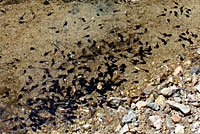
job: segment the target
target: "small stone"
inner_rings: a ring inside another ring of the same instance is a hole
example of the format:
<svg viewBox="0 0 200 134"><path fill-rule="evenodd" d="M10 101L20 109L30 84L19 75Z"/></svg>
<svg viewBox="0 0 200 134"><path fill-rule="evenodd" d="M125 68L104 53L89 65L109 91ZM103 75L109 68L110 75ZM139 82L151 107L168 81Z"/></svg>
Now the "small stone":
<svg viewBox="0 0 200 134"><path fill-rule="evenodd" d="M149 119L152 123L153 125L156 129L160 129L162 126L162 122L163 124L161 117L157 115L153 116L150 116Z"/></svg>
<svg viewBox="0 0 200 134"><path fill-rule="evenodd" d="M194 122L192 125L192 129L195 131L198 127L199 129L200 124L199 120L198 122Z"/></svg>
<svg viewBox="0 0 200 134"><path fill-rule="evenodd" d="M188 122L191 123L194 121L192 119L188 119Z"/></svg>
<svg viewBox="0 0 200 134"><path fill-rule="evenodd" d="M177 103L178 102L168 100L167 103L172 107L178 109L183 113L185 114L185 115L190 113L190 111L191 111L189 106L183 104Z"/></svg>
<svg viewBox="0 0 200 134"><path fill-rule="evenodd" d="M122 119L126 114L128 114L128 111L125 107L119 106L117 110L117 112L119 120L123 120Z"/></svg>
<svg viewBox="0 0 200 134"><path fill-rule="evenodd" d="M200 72L200 66L192 66L190 72L193 76L194 72L195 74L199 74Z"/></svg>
<svg viewBox="0 0 200 134"><path fill-rule="evenodd" d="M187 97L188 98L190 102L196 102L197 98L196 100L196 95L194 94L188 94Z"/></svg>
<svg viewBox="0 0 200 134"><path fill-rule="evenodd" d="M165 97L163 95L159 95L155 101L155 103L156 103L160 106L165 104Z"/></svg>
<svg viewBox="0 0 200 134"><path fill-rule="evenodd" d="M189 60L187 61L185 61L184 65L187 66L191 66L192 64L193 63Z"/></svg>
<svg viewBox="0 0 200 134"><path fill-rule="evenodd" d="M83 125L85 124L85 121L82 121L78 124Z"/></svg>
<svg viewBox="0 0 200 134"><path fill-rule="evenodd" d="M129 128L127 124L126 123L120 131L120 134L124 134L128 132L129 130Z"/></svg>
<svg viewBox="0 0 200 134"><path fill-rule="evenodd" d="M97 85L97 89L100 90L102 89L102 83L100 81Z"/></svg>
<svg viewBox="0 0 200 134"><path fill-rule="evenodd" d="M132 110L136 108L136 104L134 102L133 104L132 102L131 107Z"/></svg>
<svg viewBox="0 0 200 134"><path fill-rule="evenodd" d="M132 134L136 134L137 130L135 128L131 128L133 129L130 129L130 131Z"/></svg>
<svg viewBox="0 0 200 134"><path fill-rule="evenodd" d="M50 133L52 134L62 134L58 131L55 130Z"/></svg>
<svg viewBox="0 0 200 134"><path fill-rule="evenodd" d="M128 97L127 100L128 106L130 107L132 102L132 98L130 97Z"/></svg>
<svg viewBox="0 0 200 134"><path fill-rule="evenodd" d="M147 95L151 94L154 89L154 87L150 85L149 85L142 91Z"/></svg>
<svg viewBox="0 0 200 134"><path fill-rule="evenodd" d="M136 127L140 126L139 125L137 122L135 122L132 124Z"/></svg>
<svg viewBox="0 0 200 134"><path fill-rule="evenodd" d="M139 101L136 103L136 107L139 109L144 108L142 107L146 107L147 103L148 102L143 101Z"/></svg>
<svg viewBox="0 0 200 134"><path fill-rule="evenodd" d="M194 73L192 76L192 85L195 86L197 84L198 80L197 75Z"/></svg>
<svg viewBox="0 0 200 134"><path fill-rule="evenodd" d="M183 68L180 66L178 66L175 70L173 74L175 76L177 76L184 72Z"/></svg>
<svg viewBox="0 0 200 134"><path fill-rule="evenodd" d="M175 134L184 134L185 133L184 128L184 126L177 124L175 130Z"/></svg>
<svg viewBox="0 0 200 134"><path fill-rule="evenodd" d="M136 113L130 112L128 114L123 117L122 121L123 123L136 122L137 118L138 117L134 114Z"/></svg>
<svg viewBox="0 0 200 134"><path fill-rule="evenodd" d="M84 125L83 126L84 129L89 129L90 128L90 124L86 124Z"/></svg>
<svg viewBox="0 0 200 134"><path fill-rule="evenodd" d="M200 92L200 82L196 87L197 91Z"/></svg>
<svg viewBox="0 0 200 134"><path fill-rule="evenodd" d="M166 115L166 124L167 128L171 129L174 128L174 124L170 117L168 116L170 115Z"/></svg>
<svg viewBox="0 0 200 134"><path fill-rule="evenodd" d="M174 81L173 77L171 75L168 79L167 83L173 83Z"/></svg>
<svg viewBox="0 0 200 134"><path fill-rule="evenodd" d="M153 102L149 103L146 105L153 110L154 110L158 111L160 108L158 104Z"/></svg>
<svg viewBox="0 0 200 134"><path fill-rule="evenodd" d="M108 105L113 108L118 108L120 104L121 100L121 98L119 97L110 97L108 100Z"/></svg>
<svg viewBox="0 0 200 134"><path fill-rule="evenodd" d="M198 54L200 54L200 48L198 48L197 51Z"/></svg>
<svg viewBox="0 0 200 134"><path fill-rule="evenodd" d="M173 115L172 115L171 119L172 119L174 123L177 123L181 121L181 117L177 114Z"/></svg>
<svg viewBox="0 0 200 134"><path fill-rule="evenodd" d="M171 88L164 88L161 90L161 94L165 96L171 96L173 92L173 89Z"/></svg>

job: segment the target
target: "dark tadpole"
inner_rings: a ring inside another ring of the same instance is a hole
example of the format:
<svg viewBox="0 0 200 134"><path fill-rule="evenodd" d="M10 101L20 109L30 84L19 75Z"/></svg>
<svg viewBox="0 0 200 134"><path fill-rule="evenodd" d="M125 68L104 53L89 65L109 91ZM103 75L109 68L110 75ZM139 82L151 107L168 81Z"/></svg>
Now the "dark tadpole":
<svg viewBox="0 0 200 134"><path fill-rule="evenodd" d="M156 17L165 16L167 15L164 13L159 15Z"/></svg>
<svg viewBox="0 0 200 134"><path fill-rule="evenodd" d="M171 37L172 35L173 34L161 33L164 37Z"/></svg>
<svg viewBox="0 0 200 134"><path fill-rule="evenodd" d="M52 51L47 51L49 52L46 52L42 55L46 56Z"/></svg>
<svg viewBox="0 0 200 134"><path fill-rule="evenodd" d="M55 66L55 60L53 58L51 61L51 68L54 64Z"/></svg>
<svg viewBox="0 0 200 134"><path fill-rule="evenodd" d="M158 37L163 43L165 45L167 45L167 41L163 39Z"/></svg>
<svg viewBox="0 0 200 134"><path fill-rule="evenodd" d="M184 11L183 8L185 6L180 7L181 16L182 15Z"/></svg>

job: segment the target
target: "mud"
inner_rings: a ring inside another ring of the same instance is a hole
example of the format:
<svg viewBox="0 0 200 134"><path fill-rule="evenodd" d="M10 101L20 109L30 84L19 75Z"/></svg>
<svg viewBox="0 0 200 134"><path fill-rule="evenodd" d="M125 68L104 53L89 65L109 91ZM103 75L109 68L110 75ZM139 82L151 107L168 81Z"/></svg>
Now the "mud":
<svg viewBox="0 0 200 134"><path fill-rule="evenodd" d="M0 129L5 132L13 132L26 133L29 131L43 131L53 126L56 128L60 124L68 122L73 124L73 120L79 117L77 110L81 106L92 107L101 107L107 100L110 96L121 97L142 97L144 87L152 81L157 76L161 75L165 76L164 72L191 58L194 62L199 60L191 53L196 50L199 45L199 14L198 7L200 6L198 0L187 1L157 0L123 1L116 0L110 1L106 0L94 1L64 1L27 1L9 0L0 2L0 34L0 79L1 83L0 88L1 101L0 106L0 116L1 120ZM96 88L100 82L102 88Z"/></svg>

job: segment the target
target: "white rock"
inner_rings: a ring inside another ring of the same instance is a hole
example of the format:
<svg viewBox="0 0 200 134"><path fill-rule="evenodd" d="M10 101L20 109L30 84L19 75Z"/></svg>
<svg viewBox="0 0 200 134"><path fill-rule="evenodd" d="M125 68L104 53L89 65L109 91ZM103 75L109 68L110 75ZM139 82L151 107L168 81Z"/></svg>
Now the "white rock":
<svg viewBox="0 0 200 134"><path fill-rule="evenodd" d="M197 51L198 54L200 54L200 48L198 48Z"/></svg>
<svg viewBox="0 0 200 134"><path fill-rule="evenodd" d="M199 128L200 124L199 120L198 122L194 122L192 125L192 129L197 130L195 129Z"/></svg>
<svg viewBox="0 0 200 134"><path fill-rule="evenodd" d="M199 83L196 87L197 91L200 92L200 85Z"/></svg>
<svg viewBox="0 0 200 134"><path fill-rule="evenodd" d="M83 126L84 129L89 129L90 128L90 124L86 124L84 125Z"/></svg>
<svg viewBox="0 0 200 134"><path fill-rule="evenodd" d="M129 128L127 124L125 124L122 129L121 128L120 134L124 134L128 132L129 130Z"/></svg>
<svg viewBox="0 0 200 134"><path fill-rule="evenodd" d="M185 133L184 128L184 126L177 124L175 130L175 134L184 134Z"/></svg>
<svg viewBox="0 0 200 134"><path fill-rule="evenodd" d="M156 102L159 106L164 105L165 105L165 97L163 95L159 95L155 101L155 104Z"/></svg>
<svg viewBox="0 0 200 134"><path fill-rule="evenodd" d="M171 96L173 92L173 89L171 88L164 88L161 90L161 94L165 96Z"/></svg>
<svg viewBox="0 0 200 134"><path fill-rule="evenodd" d="M190 111L190 107L183 104L177 103L178 102L168 100L167 103L172 107L178 109L185 114L189 114L191 110Z"/></svg>
<svg viewBox="0 0 200 134"><path fill-rule="evenodd" d="M150 116L149 119L152 123L153 125L156 129L160 129L162 126L163 121L162 120L160 116L156 115L154 116Z"/></svg>

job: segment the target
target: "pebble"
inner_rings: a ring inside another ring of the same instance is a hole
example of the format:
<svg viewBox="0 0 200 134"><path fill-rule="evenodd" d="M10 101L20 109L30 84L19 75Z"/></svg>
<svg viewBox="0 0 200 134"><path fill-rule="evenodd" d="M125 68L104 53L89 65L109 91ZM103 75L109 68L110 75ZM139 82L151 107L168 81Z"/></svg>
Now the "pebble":
<svg viewBox="0 0 200 134"><path fill-rule="evenodd" d="M164 96L171 96L173 93L173 89L169 87L170 88L164 88L161 90L161 94Z"/></svg>
<svg viewBox="0 0 200 134"><path fill-rule="evenodd" d="M110 106L110 107L114 108L118 108L120 104L121 100L121 98L119 97L110 97L108 100L108 102Z"/></svg>
<svg viewBox="0 0 200 134"><path fill-rule="evenodd" d="M120 131L120 134L124 134L128 132L129 130L129 128L127 124L126 123Z"/></svg>
<svg viewBox="0 0 200 134"><path fill-rule="evenodd" d="M165 97L163 95L159 95L155 101L155 103L156 103L160 106L165 104Z"/></svg>
<svg viewBox="0 0 200 134"><path fill-rule="evenodd" d="M177 124L175 130L175 134L184 134L185 133L184 128L184 126Z"/></svg>
<svg viewBox="0 0 200 134"><path fill-rule="evenodd" d="M136 122L137 118L136 114L132 112L129 112L128 114L123 117L122 121L123 123Z"/></svg>
<svg viewBox="0 0 200 134"><path fill-rule="evenodd" d="M197 91L200 92L200 82L196 87Z"/></svg>
<svg viewBox="0 0 200 134"><path fill-rule="evenodd" d="M193 76L194 72L195 74L199 74L200 72L200 66L192 66L190 72Z"/></svg>
<svg viewBox="0 0 200 134"><path fill-rule="evenodd" d="M178 109L185 114L185 115L190 113L190 111L191 111L189 106L183 104L177 103L178 102L168 100L167 102L170 106L175 108Z"/></svg>
<svg viewBox="0 0 200 134"><path fill-rule="evenodd" d="M183 68L180 66L178 66L174 71L173 75L176 76L177 76L184 72Z"/></svg>
<svg viewBox="0 0 200 134"><path fill-rule="evenodd" d="M153 116L150 116L149 119L152 123L153 125L156 129L160 129L162 126L162 122L163 124L161 117L157 115Z"/></svg>
<svg viewBox="0 0 200 134"><path fill-rule="evenodd" d="M185 64L183 65L187 66L191 66L192 64L193 63L189 60L183 63Z"/></svg>
<svg viewBox="0 0 200 134"><path fill-rule="evenodd" d="M192 76L192 85L195 86L197 84L198 80L197 75L194 73Z"/></svg>
<svg viewBox="0 0 200 134"><path fill-rule="evenodd" d="M131 107L132 110L136 108L136 104L134 102L133 104L132 102Z"/></svg>
<svg viewBox="0 0 200 134"><path fill-rule="evenodd" d="M198 54L200 54L200 48L198 48L197 51Z"/></svg>
<svg viewBox="0 0 200 134"><path fill-rule="evenodd" d="M139 101L136 103L136 107L139 109L140 109L147 106L147 102L143 101Z"/></svg>
<svg viewBox="0 0 200 134"><path fill-rule="evenodd" d="M200 124L199 120L198 122L194 122L192 125L192 131L195 131L198 127L199 129Z"/></svg>
<svg viewBox="0 0 200 134"><path fill-rule="evenodd" d="M102 83L100 81L97 85L97 89L100 90L102 89Z"/></svg>
<svg viewBox="0 0 200 134"><path fill-rule="evenodd" d="M188 119L188 122L191 123L194 121L192 119Z"/></svg>
<svg viewBox="0 0 200 134"><path fill-rule="evenodd" d="M147 107L148 107L154 110L158 111L160 108L158 104L153 102L149 103L148 102Z"/></svg>
<svg viewBox="0 0 200 134"><path fill-rule="evenodd" d="M132 103L132 98L128 97L127 100L128 106L130 107Z"/></svg>
<svg viewBox="0 0 200 134"><path fill-rule="evenodd" d="M196 102L197 98L196 100L196 95L194 94L188 94L187 97L188 98L190 102Z"/></svg>
<svg viewBox="0 0 200 134"><path fill-rule="evenodd" d="M142 91L147 95L151 94L154 89L154 87L150 85L149 85Z"/></svg>
<svg viewBox="0 0 200 134"><path fill-rule="evenodd" d="M84 125L83 126L84 129L89 129L90 128L90 124L86 124Z"/></svg>
<svg viewBox="0 0 200 134"><path fill-rule="evenodd" d="M176 123L177 123L181 121L181 117L177 114L173 115L172 114L171 118L175 124Z"/></svg>
<svg viewBox="0 0 200 134"><path fill-rule="evenodd" d="M166 115L166 124L167 128L171 129L174 128L174 124L170 117L168 116L170 115Z"/></svg>

